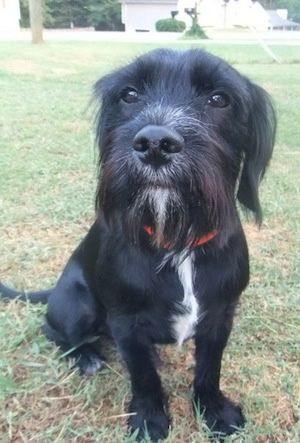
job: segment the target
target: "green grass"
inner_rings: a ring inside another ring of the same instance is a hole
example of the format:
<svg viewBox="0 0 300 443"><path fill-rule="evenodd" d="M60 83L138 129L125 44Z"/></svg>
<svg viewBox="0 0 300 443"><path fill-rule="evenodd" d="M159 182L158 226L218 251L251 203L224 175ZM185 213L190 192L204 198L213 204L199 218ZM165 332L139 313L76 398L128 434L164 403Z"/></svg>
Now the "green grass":
<svg viewBox="0 0 300 443"><path fill-rule="evenodd" d="M54 43L38 46L21 43L0 43L0 84L1 96L0 119L0 273L1 279L19 288L34 289L54 284L67 258L87 229L93 217L93 196L96 182L95 155L92 136L91 112L88 108L92 84L105 72L154 47L150 44L84 43ZM242 435L227 440L243 442L298 443L300 438L298 419L300 412L299 358L300 226L300 63L299 48L275 45L271 48L282 61L280 65L273 63L260 47L253 45L219 45L203 42L202 46L233 63L241 71L266 88L274 97L278 111L279 127L274 157L261 191L265 217L261 231L245 222L251 253L252 280L243 297L229 345L224 355L222 386L232 398L242 403L248 420L246 428ZM110 351L109 366L93 378L81 378L40 333L45 308L14 302L0 305L0 442L75 442L128 443L133 440L126 436L126 405L129 399L129 385L127 375L115 353ZM162 352L165 364L161 372L170 400L173 423L167 443L209 442L200 419L193 420L190 403L193 372L192 346L190 342L181 349L166 347ZM181 48L192 46L187 41L172 45Z"/></svg>

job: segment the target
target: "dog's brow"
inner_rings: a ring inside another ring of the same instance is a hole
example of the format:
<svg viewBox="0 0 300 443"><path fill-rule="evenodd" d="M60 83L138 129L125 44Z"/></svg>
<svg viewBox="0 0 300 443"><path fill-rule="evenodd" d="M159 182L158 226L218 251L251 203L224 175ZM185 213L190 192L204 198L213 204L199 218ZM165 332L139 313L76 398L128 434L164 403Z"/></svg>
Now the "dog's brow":
<svg viewBox="0 0 300 443"><path fill-rule="evenodd" d="M149 121L150 123L163 124L170 125L177 121L177 120L186 116L188 112L188 108L182 106L176 107L172 107L168 105L164 105L162 101L152 104L148 104L140 114L139 117Z"/></svg>

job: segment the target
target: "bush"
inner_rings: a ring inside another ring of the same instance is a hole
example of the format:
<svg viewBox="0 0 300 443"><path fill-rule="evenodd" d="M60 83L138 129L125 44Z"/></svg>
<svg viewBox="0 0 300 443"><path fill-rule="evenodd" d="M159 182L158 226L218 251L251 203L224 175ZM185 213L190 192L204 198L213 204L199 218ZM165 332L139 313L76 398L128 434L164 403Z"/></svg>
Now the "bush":
<svg viewBox="0 0 300 443"><path fill-rule="evenodd" d="M208 39L207 35L206 34L202 28L198 24L194 24L190 29L185 32L184 37L192 38L207 39Z"/></svg>
<svg viewBox="0 0 300 443"><path fill-rule="evenodd" d="M156 22L156 30L159 32L182 32L185 30L186 26L184 22L171 18L169 19L162 19Z"/></svg>

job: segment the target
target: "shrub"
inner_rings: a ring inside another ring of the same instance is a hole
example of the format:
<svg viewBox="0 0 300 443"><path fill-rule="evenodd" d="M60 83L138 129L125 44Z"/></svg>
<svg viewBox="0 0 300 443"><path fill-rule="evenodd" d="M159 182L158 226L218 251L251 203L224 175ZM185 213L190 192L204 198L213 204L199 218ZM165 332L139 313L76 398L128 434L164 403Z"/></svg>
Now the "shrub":
<svg viewBox="0 0 300 443"><path fill-rule="evenodd" d="M184 37L193 38L208 39L208 38L206 34L199 24L194 24L190 29L185 32Z"/></svg>
<svg viewBox="0 0 300 443"><path fill-rule="evenodd" d="M162 19L157 21L156 24L156 30L159 32L182 32L185 30L186 26L184 22L171 18L167 19Z"/></svg>

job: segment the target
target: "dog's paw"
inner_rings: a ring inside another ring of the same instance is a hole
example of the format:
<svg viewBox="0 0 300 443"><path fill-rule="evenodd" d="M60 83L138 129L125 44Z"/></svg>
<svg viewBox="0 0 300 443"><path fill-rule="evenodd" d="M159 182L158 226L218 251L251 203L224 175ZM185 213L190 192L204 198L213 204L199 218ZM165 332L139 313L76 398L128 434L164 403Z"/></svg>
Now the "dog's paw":
<svg viewBox="0 0 300 443"><path fill-rule="evenodd" d="M71 357L76 359L76 366L78 366L82 375L92 376L103 368L104 362L98 353L93 347L86 343L76 350L71 354Z"/></svg>
<svg viewBox="0 0 300 443"><path fill-rule="evenodd" d="M239 405L236 405L220 392L215 398L211 398L203 403L200 396L195 396L195 409L196 413L200 413L203 417L208 427L215 437L216 436L220 440L225 437L238 431L245 426L245 418Z"/></svg>
<svg viewBox="0 0 300 443"><path fill-rule="evenodd" d="M151 403L140 400L132 400L130 407L130 411L132 414L128 420L128 424L131 433L135 433L137 431L136 439L139 441L148 436L149 436L152 442L157 442L167 437L170 424L170 420L168 416L163 407L159 408L155 407L155 405L151 405Z"/></svg>

